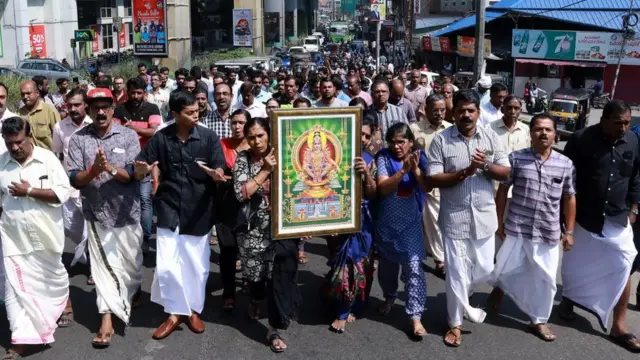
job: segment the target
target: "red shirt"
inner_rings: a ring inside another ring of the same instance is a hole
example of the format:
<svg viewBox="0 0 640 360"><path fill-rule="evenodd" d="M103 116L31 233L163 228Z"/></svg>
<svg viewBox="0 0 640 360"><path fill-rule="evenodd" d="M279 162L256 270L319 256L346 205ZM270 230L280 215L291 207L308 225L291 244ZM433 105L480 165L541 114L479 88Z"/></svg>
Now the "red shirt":
<svg viewBox="0 0 640 360"><path fill-rule="evenodd" d="M162 117L158 108L156 105L143 101L137 109L129 109L127 106L128 103L117 105L114 114L114 119L119 120L122 125L126 124L128 118L131 122L131 126L138 128L151 128L151 125L159 126L162 122ZM150 139L139 136L141 150L142 150Z"/></svg>

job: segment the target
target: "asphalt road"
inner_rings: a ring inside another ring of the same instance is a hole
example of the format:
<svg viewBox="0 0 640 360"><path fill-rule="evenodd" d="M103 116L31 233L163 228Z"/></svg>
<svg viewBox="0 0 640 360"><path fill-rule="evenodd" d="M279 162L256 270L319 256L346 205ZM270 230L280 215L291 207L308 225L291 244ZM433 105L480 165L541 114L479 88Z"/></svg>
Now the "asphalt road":
<svg viewBox="0 0 640 360"><path fill-rule="evenodd" d="M208 296L203 317L207 327L205 333L198 335L192 333L184 326L164 341L151 340L152 331L165 319L161 307L149 302L132 312L131 326L126 328L121 324L116 325L116 335L110 348L103 350L94 350L90 343L99 326L94 287L86 285L85 269L77 268L71 274L71 295L74 307L76 323L69 328L58 329L55 334L56 341L49 350L28 357L33 360L52 359L84 360L119 359L153 360L176 359L190 360L203 359L408 359L424 358L447 359L571 359L635 359L639 357L613 345L599 327L594 316L578 310L578 319L572 324L566 324L553 313L550 323L558 337L555 343L545 343L527 332L527 318L506 298L499 315L489 316L484 324L464 324L472 333L464 336L462 348L448 349L441 341L446 325L446 307L444 291L444 281L432 275L433 261L427 260L428 308L422 320L430 334L421 341L415 342L406 335L408 324L402 301L398 301L388 317L378 316L375 308L381 304L381 291L376 281L373 288L370 308L364 318L349 326L344 334L340 335L328 331L329 319L316 295L326 270L326 247L323 240L315 239L306 246L310 262L299 270L299 283L304 299L299 318L284 335L289 346L285 354L274 355L266 345L265 338L267 322L264 317L259 322L250 321L246 314L247 298L239 294L236 312L230 316L222 316L220 309L222 304L218 262L218 247L212 247L212 268L208 283ZM151 252L145 260L143 289L147 300L152 277L155 253ZM640 332L640 313L631 310L628 316L630 329ZM491 288L485 287L472 298L474 303L483 304ZM8 324L3 320L0 341L5 348L9 341ZM72 254L66 253L64 259L68 265Z"/></svg>

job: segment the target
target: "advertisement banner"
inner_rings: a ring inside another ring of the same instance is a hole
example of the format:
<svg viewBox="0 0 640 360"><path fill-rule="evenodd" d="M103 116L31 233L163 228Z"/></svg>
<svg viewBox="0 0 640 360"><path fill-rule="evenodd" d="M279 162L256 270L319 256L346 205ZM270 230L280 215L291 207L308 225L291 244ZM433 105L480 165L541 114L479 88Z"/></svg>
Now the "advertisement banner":
<svg viewBox="0 0 640 360"><path fill-rule="evenodd" d="M29 28L29 32L31 53L31 57L47 58L46 46L45 25L40 24L36 25L32 24Z"/></svg>
<svg viewBox="0 0 640 360"><path fill-rule="evenodd" d="M233 35L233 46L252 47L252 35L253 31L252 22L252 9L233 9L233 24L234 28Z"/></svg>
<svg viewBox="0 0 640 360"><path fill-rule="evenodd" d="M145 56L164 57L168 56L168 51L166 31L166 0L133 0L133 14L132 18L134 30L134 38L133 51L135 56Z"/></svg>
<svg viewBox="0 0 640 360"><path fill-rule="evenodd" d="M626 41L624 49L624 54L621 63L625 65L640 65L640 37L636 35ZM623 39L622 34L618 33L608 33L609 43L609 48L607 54L607 61L611 64L617 64L622 49Z"/></svg>
<svg viewBox="0 0 640 360"><path fill-rule="evenodd" d="M386 5L385 0L371 0L370 3L370 8L369 21L374 21L372 22L380 21L384 21L386 18Z"/></svg>
<svg viewBox="0 0 640 360"><path fill-rule="evenodd" d="M423 36L422 40L422 44L423 50L427 51L446 52L451 52L451 47L449 38L443 37L439 37Z"/></svg>
<svg viewBox="0 0 640 360"><path fill-rule="evenodd" d="M93 32L92 51L93 53L97 53L99 50L99 43L100 39L99 30L99 26L97 25L90 25L90 28Z"/></svg>
<svg viewBox="0 0 640 360"><path fill-rule="evenodd" d="M473 56L475 52L474 53L475 43L475 38L473 37L457 36L457 47L456 51L463 55L469 56ZM485 56L488 57L491 55L491 41L486 38L484 42L485 52Z"/></svg>
<svg viewBox="0 0 640 360"><path fill-rule="evenodd" d="M576 42L576 32L572 31L527 30L523 29L513 29L512 57L548 59L575 60Z"/></svg>
<svg viewBox="0 0 640 360"><path fill-rule="evenodd" d="M422 8L421 4L421 0L414 0L414 14L420 14L421 12L421 8Z"/></svg>
<svg viewBox="0 0 640 360"><path fill-rule="evenodd" d="M597 61L605 61L609 49L610 35L609 33L595 32L576 32L575 58L576 60Z"/></svg>
<svg viewBox="0 0 640 360"><path fill-rule="evenodd" d="M119 40L120 44L119 44L121 49L125 47L126 47L126 32L124 24L121 24L121 28L119 34Z"/></svg>

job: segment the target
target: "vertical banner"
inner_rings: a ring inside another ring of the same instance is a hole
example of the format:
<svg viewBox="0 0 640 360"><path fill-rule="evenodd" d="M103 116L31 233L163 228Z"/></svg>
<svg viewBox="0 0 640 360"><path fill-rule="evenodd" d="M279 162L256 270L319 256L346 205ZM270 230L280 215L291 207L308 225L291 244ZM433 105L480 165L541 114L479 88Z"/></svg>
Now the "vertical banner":
<svg viewBox="0 0 640 360"><path fill-rule="evenodd" d="M414 14L420 15L422 6L421 4L421 0L414 0Z"/></svg>
<svg viewBox="0 0 640 360"><path fill-rule="evenodd" d="M32 24L29 28L30 43L31 51L31 56L34 57L44 58L47 57L46 46L45 26L41 24L37 25Z"/></svg>
<svg viewBox="0 0 640 360"><path fill-rule="evenodd" d="M99 43L100 40L99 25L90 25L90 28L93 32L93 39L91 47L92 53L96 53L99 52L100 48Z"/></svg>
<svg viewBox="0 0 640 360"><path fill-rule="evenodd" d="M135 56L143 56L168 57L166 17L166 0L133 0L133 15L132 19L133 23L134 38L133 51Z"/></svg>
<svg viewBox="0 0 640 360"><path fill-rule="evenodd" d="M252 34L253 30L252 25L252 9L233 9L233 45L235 46L248 47L252 47Z"/></svg>
<svg viewBox="0 0 640 360"><path fill-rule="evenodd" d="M122 22L120 31L118 35L119 35L119 44L121 49L126 47L126 35L124 23L123 24Z"/></svg>
<svg viewBox="0 0 640 360"><path fill-rule="evenodd" d="M385 0L371 0L370 5L370 11L369 20L372 21L384 21L386 18L386 7Z"/></svg>
<svg viewBox="0 0 640 360"><path fill-rule="evenodd" d="M3 44L2 33L2 29L0 26L0 58L4 57L3 56Z"/></svg>

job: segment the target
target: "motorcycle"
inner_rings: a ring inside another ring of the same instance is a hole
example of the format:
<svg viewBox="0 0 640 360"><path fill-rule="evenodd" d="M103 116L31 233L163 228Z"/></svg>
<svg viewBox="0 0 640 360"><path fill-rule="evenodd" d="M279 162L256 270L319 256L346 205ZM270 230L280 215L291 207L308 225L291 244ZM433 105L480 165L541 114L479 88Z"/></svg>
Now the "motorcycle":
<svg viewBox="0 0 640 360"><path fill-rule="evenodd" d="M541 89L532 90L532 93L529 99L534 98L533 103L530 99L526 105L527 113L534 115L545 113L548 109L548 97L547 92Z"/></svg>
<svg viewBox="0 0 640 360"><path fill-rule="evenodd" d="M595 89L592 87L587 90L591 98L591 106L595 108L600 109L604 108L611 100L611 97L609 93L603 93L599 95L595 95Z"/></svg>

